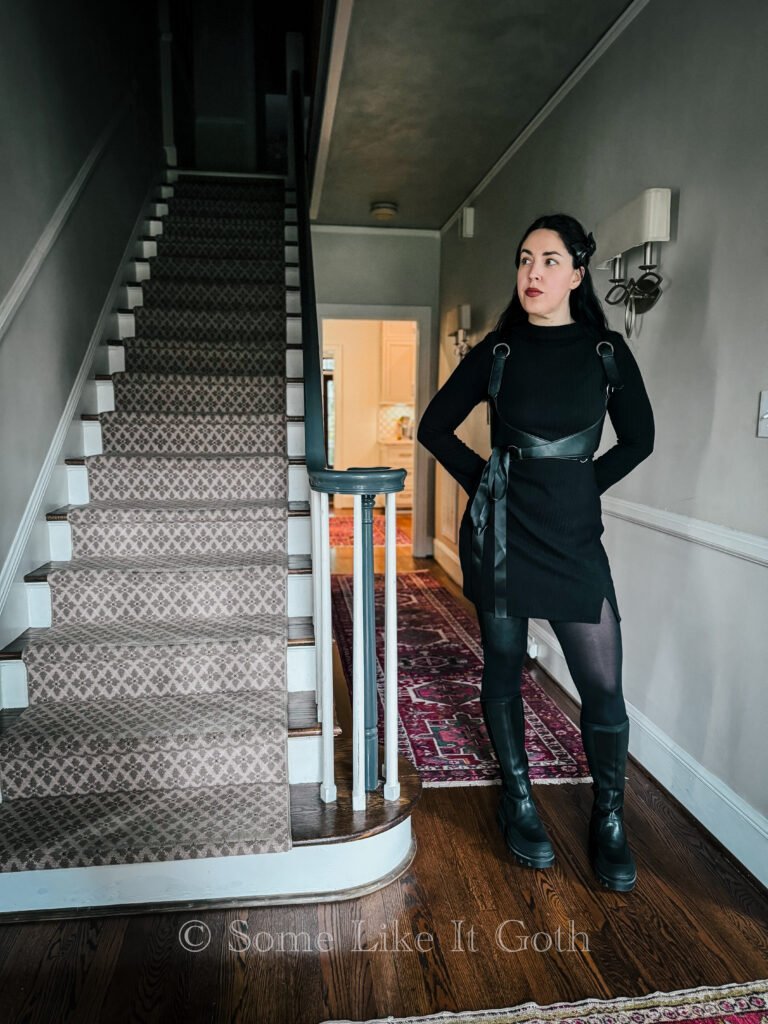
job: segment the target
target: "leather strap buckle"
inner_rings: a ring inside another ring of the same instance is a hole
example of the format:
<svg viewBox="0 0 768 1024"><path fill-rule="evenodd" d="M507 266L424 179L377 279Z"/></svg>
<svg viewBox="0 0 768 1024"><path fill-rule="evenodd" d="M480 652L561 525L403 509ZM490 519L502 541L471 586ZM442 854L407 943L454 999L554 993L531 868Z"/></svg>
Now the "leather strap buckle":
<svg viewBox="0 0 768 1024"><path fill-rule="evenodd" d="M511 457L517 460L523 460L522 450L520 446L512 444L508 444L506 447L510 453Z"/></svg>

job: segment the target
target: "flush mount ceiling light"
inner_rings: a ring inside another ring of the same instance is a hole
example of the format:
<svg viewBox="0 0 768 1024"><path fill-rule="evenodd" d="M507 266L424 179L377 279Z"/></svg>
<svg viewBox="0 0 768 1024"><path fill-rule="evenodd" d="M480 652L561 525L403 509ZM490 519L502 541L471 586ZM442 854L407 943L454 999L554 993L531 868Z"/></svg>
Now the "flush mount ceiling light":
<svg viewBox="0 0 768 1024"><path fill-rule="evenodd" d="M370 214L374 219L384 221L391 220L396 217L398 210L398 204L394 202L384 201L375 201L370 203Z"/></svg>

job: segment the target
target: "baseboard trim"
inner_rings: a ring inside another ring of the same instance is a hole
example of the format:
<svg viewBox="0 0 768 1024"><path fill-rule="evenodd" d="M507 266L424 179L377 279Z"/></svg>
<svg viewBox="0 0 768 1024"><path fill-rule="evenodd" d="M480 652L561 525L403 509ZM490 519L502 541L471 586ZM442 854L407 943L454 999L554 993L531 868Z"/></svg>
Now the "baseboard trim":
<svg viewBox="0 0 768 1024"><path fill-rule="evenodd" d="M768 844L768 820L676 743L642 712L626 701L627 712L630 722L629 754L675 799L753 876L763 885L768 885L768 860L765 855ZM529 634L540 648L535 659L581 707L581 700L569 673L561 647L554 636L532 618L529 622Z"/></svg>
<svg viewBox="0 0 768 1024"><path fill-rule="evenodd" d="M98 346L104 336L115 308L118 293L126 277L129 263L133 258L138 236L146 216L145 211L156 185L154 178L142 203L121 260L118 266L90 339L74 383L6 558L0 570L0 646L4 646L14 637L5 638L2 626L8 598L15 581L36 522L41 512L46 494L56 468L59 463L63 445L74 420L82 395L90 374ZM13 636L18 635L16 622ZM21 623L21 631L29 625Z"/></svg>
<svg viewBox="0 0 768 1024"><path fill-rule="evenodd" d="M458 554L444 542L434 537L433 542L434 557L437 562L459 586L463 586L463 576L459 559Z"/></svg>

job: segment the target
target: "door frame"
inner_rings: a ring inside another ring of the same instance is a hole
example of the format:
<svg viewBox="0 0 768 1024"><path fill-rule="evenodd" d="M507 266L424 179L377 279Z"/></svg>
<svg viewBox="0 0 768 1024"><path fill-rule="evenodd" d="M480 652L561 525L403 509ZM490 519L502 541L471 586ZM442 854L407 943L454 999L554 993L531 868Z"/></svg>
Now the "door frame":
<svg viewBox="0 0 768 1024"><path fill-rule="evenodd" d="M317 303L317 312L321 351L324 345L323 323L325 319L382 320L408 320L417 322L419 338L416 351L414 420L414 428L418 425L420 417L430 398L436 347L433 337L433 312L431 306L372 305L329 303ZM429 516L433 501L433 479L430 473L429 454L414 438L414 478L412 518L412 553L414 557L429 557L433 555L433 541L429 528Z"/></svg>

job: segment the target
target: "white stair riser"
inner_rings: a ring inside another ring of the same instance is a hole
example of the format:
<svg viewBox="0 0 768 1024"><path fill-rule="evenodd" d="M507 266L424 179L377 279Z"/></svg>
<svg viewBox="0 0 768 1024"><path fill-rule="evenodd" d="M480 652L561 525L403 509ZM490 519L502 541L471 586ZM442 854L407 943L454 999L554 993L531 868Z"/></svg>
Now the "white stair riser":
<svg viewBox="0 0 768 1024"><path fill-rule="evenodd" d="M289 575L287 581L287 615L292 616L310 616L312 612L313 591L312 586L312 573L307 573L299 575Z"/></svg>
<svg viewBox="0 0 768 1024"><path fill-rule="evenodd" d="M300 292L289 291L291 292L286 292L286 312L290 314L297 314L301 312Z"/></svg>
<svg viewBox="0 0 768 1024"><path fill-rule="evenodd" d="M112 374L125 371L125 347L121 345L102 343L97 349L94 365L94 372L98 374Z"/></svg>
<svg viewBox="0 0 768 1024"><path fill-rule="evenodd" d="M158 191L157 195L160 201L164 199L168 199L173 197L175 193L175 189L172 185L166 184L160 184L158 187Z"/></svg>
<svg viewBox="0 0 768 1024"><path fill-rule="evenodd" d="M141 259L149 259L157 256L157 245L154 240L144 239L140 239L136 244L134 252L135 257Z"/></svg>
<svg viewBox="0 0 768 1024"><path fill-rule="evenodd" d="M308 502L310 499L310 490L306 465L293 465L289 466L288 477L288 497L289 501L304 501Z"/></svg>
<svg viewBox="0 0 768 1024"><path fill-rule="evenodd" d="M286 224L284 230L284 238L287 243L292 243L298 247L298 239L297 224Z"/></svg>
<svg viewBox="0 0 768 1024"><path fill-rule="evenodd" d="M81 425L83 433L83 454L85 457L102 454L103 449L102 432L101 423L98 421L81 421Z"/></svg>
<svg viewBox="0 0 768 1024"><path fill-rule="evenodd" d="M287 521L287 554L311 554L311 522L309 516L290 516ZM72 533L70 524L66 521L49 521L47 525L50 549L50 560L55 561L70 561L72 557Z"/></svg>
<svg viewBox="0 0 768 1024"><path fill-rule="evenodd" d="M303 379L303 354L301 349L290 348L286 350L286 373L288 377L299 378Z"/></svg>
<svg viewBox="0 0 768 1024"><path fill-rule="evenodd" d="M51 589L47 582L29 582L24 584L27 592L28 614L30 628L46 628L52 625ZM292 616L306 616L312 614L312 580L311 573L293 574L287 576L287 615Z"/></svg>
<svg viewBox="0 0 768 1024"><path fill-rule="evenodd" d="M290 784L305 783L316 783L322 781L322 739L320 735L302 736L288 736L288 775Z"/></svg>
<svg viewBox="0 0 768 1024"><path fill-rule="evenodd" d="M87 469L86 465L66 465L67 479L68 503L76 505L87 504L89 500ZM288 469L288 501L309 501L309 487L307 470L305 465L290 465Z"/></svg>
<svg viewBox="0 0 768 1024"><path fill-rule="evenodd" d="M289 208L286 204L285 215L285 220L287 224L297 224L297 211L295 207ZM286 199L286 203L288 202Z"/></svg>
<svg viewBox="0 0 768 1024"><path fill-rule="evenodd" d="M162 220L154 218L148 218L143 221L142 228L142 233L145 237L154 238L163 235L163 224Z"/></svg>
<svg viewBox="0 0 768 1024"><path fill-rule="evenodd" d="M91 379L86 381L83 391L83 411L94 414L115 411L114 388L112 380L99 380Z"/></svg>
<svg viewBox="0 0 768 1024"><path fill-rule="evenodd" d="M135 322L135 318L132 312L116 312L111 315L109 329L111 338L122 339L135 337L136 327Z"/></svg>
<svg viewBox="0 0 768 1024"><path fill-rule="evenodd" d="M285 245L285 261L289 263L298 263L299 259L298 245L295 243L289 243Z"/></svg>
<svg viewBox="0 0 768 1024"><path fill-rule="evenodd" d="M5 709L26 707L28 703L27 678L26 667L22 660L16 661L0 661L0 710Z"/></svg>
<svg viewBox="0 0 768 1024"><path fill-rule="evenodd" d="M134 283L129 283L124 285L119 289L117 301L118 306L122 309L130 309L143 306L143 290L140 284Z"/></svg>
<svg viewBox="0 0 768 1024"><path fill-rule="evenodd" d="M87 470L85 465L66 465L66 469L68 500L68 504L75 505L82 505L89 503L89 495Z"/></svg>
<svg viewBox="0 0 768 1024"><path fill-rule="evenodd" d="M140 283L151 279L151 266L149 260L136 259L129 263L128 272L128 282L134 284Z"/></svg>
<svg viewBox="0 0 768 1024"><path fill-rule="evenodd" d="M289 457L304 457L305 450L304 421L300 422L291 422L287 423L287 448Z"/></svg>
<svg viewBox="0 0 768 1024"><path fill-rule="evenodd" d="M316 690L316 649L314 645L303 646L288 646L286 670L287 678L287 690L292 691L299 691Z"/></svg>
<svg viewBox="0 0 768 1024"><path fill-rule="evenodd" d="M309 646L287 646L286 658L287 689L292 692L314 690L316 683L316 651L314 645ZM0 661L0 710L28 707L28 691L26 665L21 659L10 661Z"/></svg>
<svg viewBox="0 0 768 1024"><path fill-rule="evenodd" d="M149 204L149 207L147 212L149 217L154 218L161 218L169 214L169 209L168 204L160 201L154 201Z"/></svg>
<svg viewBox="0 0 768 1024"><path fill-rule="evenodd" d="M296 287L300 287L300 282L299 267L285 267L285 277L286 285Z"/></svg>
<svg viewBox="0 0 768 1024"><path fill-rule="evenodd" d="M304 387L303 382L289 382L286 386L286 411L288 416L304 416Z"/></svg>
<svg viewBox="0 0 768 1024"><path fill-rule="evenodd" d="M287 344L294 345L300 345L302 341L301 319L296 317L288 319L286 329L286 338Z"/></svg>

